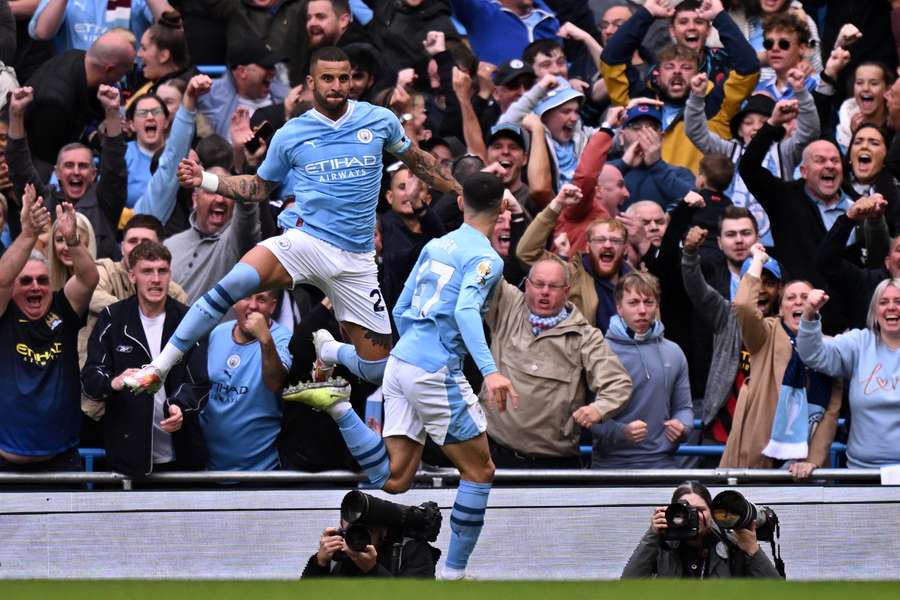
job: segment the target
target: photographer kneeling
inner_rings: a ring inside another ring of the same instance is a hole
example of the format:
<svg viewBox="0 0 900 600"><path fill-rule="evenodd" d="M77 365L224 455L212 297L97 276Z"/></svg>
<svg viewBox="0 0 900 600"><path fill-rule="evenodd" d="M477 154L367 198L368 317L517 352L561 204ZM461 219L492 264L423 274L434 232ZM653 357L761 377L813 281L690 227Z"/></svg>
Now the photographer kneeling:
<svg viewBox="0 0 900 600"><path fill-rule="evenodd" d="M345 496L341 508L341 528L326 527L320 538L318 551L310 557L301 577L348 576L435 578L435 570L441 551L428 543L436 539L441 523L441 515L436 503L425 503L418 507L405 506L376 498L358 491L352 491Z"/></svg>
<svg viewBox="0 0 900 600"><path fill-rule="evenodd" d="M645 534L623 570L622 578L662 577L673 578L711 578L748 577L775 578L782 576L765 553L761 550L757 540L757 526L765 527L765 537L770 540L778 519L771 510L765 507L759 511L736 492L724 492L716 497L715 504L706 487L697 482L685 482L676 489L669 507L657 507L652 515L650 528ZM716 510L717 518L730 524L734 529L723 529L713 518L713 507L720 508L723 496L726 501L736 501L745 514L737 516L725 510Z"/></svg>

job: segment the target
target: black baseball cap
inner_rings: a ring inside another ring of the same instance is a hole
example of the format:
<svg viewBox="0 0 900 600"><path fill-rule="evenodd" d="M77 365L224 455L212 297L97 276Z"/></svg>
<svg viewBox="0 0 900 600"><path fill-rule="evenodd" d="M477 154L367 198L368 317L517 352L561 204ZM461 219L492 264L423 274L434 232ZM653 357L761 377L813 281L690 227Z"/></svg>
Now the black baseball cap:
<svg viewBox="0 0 900 600"><path fill-rule="evenodd" d="M227 51L227 60L230 68L234 68L241 65L255 64L267 69L272 68L278 63L285 59L274 54L267 44L257 37L253 35L247 35L233 38L229 41Z"/></svg>
<svg viewBox="0 0 900 600"><path fill-rule="evenodd" d="M488 145L492 144L496 139L504 137L512 140L519 144L526 153L529 149L528 140L528 135L519 125L514 123L505 122L494 125L491 130L491 134L487 141Z"/></svg>
<svg viewBox="0 0 900 600"><path fill-rule="evenodd" d="M493 75L494 84L504 86L510 83L520 76L528 76L532 78L537 78L532 68L519 59L512 59L499 66Z"/></svg>

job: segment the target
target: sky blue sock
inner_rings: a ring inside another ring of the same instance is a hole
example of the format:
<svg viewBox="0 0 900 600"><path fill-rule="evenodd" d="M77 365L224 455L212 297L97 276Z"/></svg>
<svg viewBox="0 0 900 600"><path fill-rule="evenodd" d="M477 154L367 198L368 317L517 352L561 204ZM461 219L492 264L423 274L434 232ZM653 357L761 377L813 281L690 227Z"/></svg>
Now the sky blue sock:
<svg viewBox="0 0 900 600"><path fill-rule="evenodd" d="M385 445L380 435L367 427L354 410L349 410L339 417L336 421L347 446L354 458L363 470L372 484L380 488L386 483L390 476L390 468L389 459Z"/></svg>
<svg viewBox="0 0 900 600"><path fill-rule="evenodd" d="M212 288L195 301L188 312L182 320L171 338L169 342L184 353L214 328L233 304L255 292L260 287L260 278L258 272L250 265L239 262Z"/></svg>
<svg viewBox="0 0 900 600"><path fill-rule="evenodd" d="M382 383L387 358L373 361L368 361L360 358L357 353L355 347L349 344L343 344L338 351L338 359L340 363L357 376L367 381L377 385Z"/></svg>
<svg viewBox="0 0 900 600"><path fill-rule="evenodd" d="M478 539L484 523L484 516L491 487L491 483L477 483L461 479L450 519L451 535L446 564L453 569L464 570Z"/></svg>

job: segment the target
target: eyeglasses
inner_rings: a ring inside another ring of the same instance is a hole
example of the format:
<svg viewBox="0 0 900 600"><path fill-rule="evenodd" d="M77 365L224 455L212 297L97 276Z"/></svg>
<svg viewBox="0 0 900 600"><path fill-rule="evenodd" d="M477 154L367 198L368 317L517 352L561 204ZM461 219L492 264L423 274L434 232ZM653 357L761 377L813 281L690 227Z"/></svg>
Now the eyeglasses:
<svg viewBox="0 0 900 600"><path fill-rule="evenodd" d="M18 278L18 281L21 286L26 287L32 285L36 281L38 285L43 286L49 286L50 282L49 276L45 275L41 275L36 278L26 275Z"/></svg>
<svg viewBox="0 0 900 600"><path fill-rule="evenodd" d="M607 237L603 236L597 236L599 237L594 237L589 240L589 243L593 244L602 245L609 243L615 246L620 246L625 244L625 240L620 238Z"/></svg>
<svg viewBox="0 0 900 600"><path fill-rule="evenodd" d="M546 289L553 291L560 291L565 289L569 287L564 284L554 284L543 282L536 281L528 277L527 279L533 287L539 290Z"/></svg>
<svg viewBox="0 0 900 600"><path fill-rule="evenodd" d="M159 116L163 114L163 109L159 107L149 109L139 109L135 110L134 115L136 117L147 117L148 115Z"/></svg>
<svg viewBox="0 0 900 600"><path fill-rule="evenodd" d="M779 38L777 41L771 38L766 38L763 42L763 46L765 50L772 50L776 43L777 43L779 49L783 50L787 50L791 48L792 44L790 40L783 38Z"/></svg>

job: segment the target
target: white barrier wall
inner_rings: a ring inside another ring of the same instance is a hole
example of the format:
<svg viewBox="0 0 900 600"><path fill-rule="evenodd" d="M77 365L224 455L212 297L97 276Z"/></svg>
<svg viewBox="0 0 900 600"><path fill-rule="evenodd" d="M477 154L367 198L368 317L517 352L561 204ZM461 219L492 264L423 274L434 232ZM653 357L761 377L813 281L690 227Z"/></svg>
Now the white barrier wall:
<svg viewBox="0 0 900 600"><path fill-rule="evenodd" d="M270 491L220 491L190 492L0 493L0 578L292 579L298 577L309 556L316 550L321 529L337 523L342 491L326 490ZM470 563L472 574L478 579L616 579L648 523L653 506L667 504L674 486L661 487L501 488L492 491L484 531ZM773 506L781 520L781 544L789 579L900 579L900 487L831 486L737 487L754 502ZM393 499L410 505L433 499L443 508L444 524L436 545L446 552L449 536L449 513L455 489L417 490Z"/></svg>

